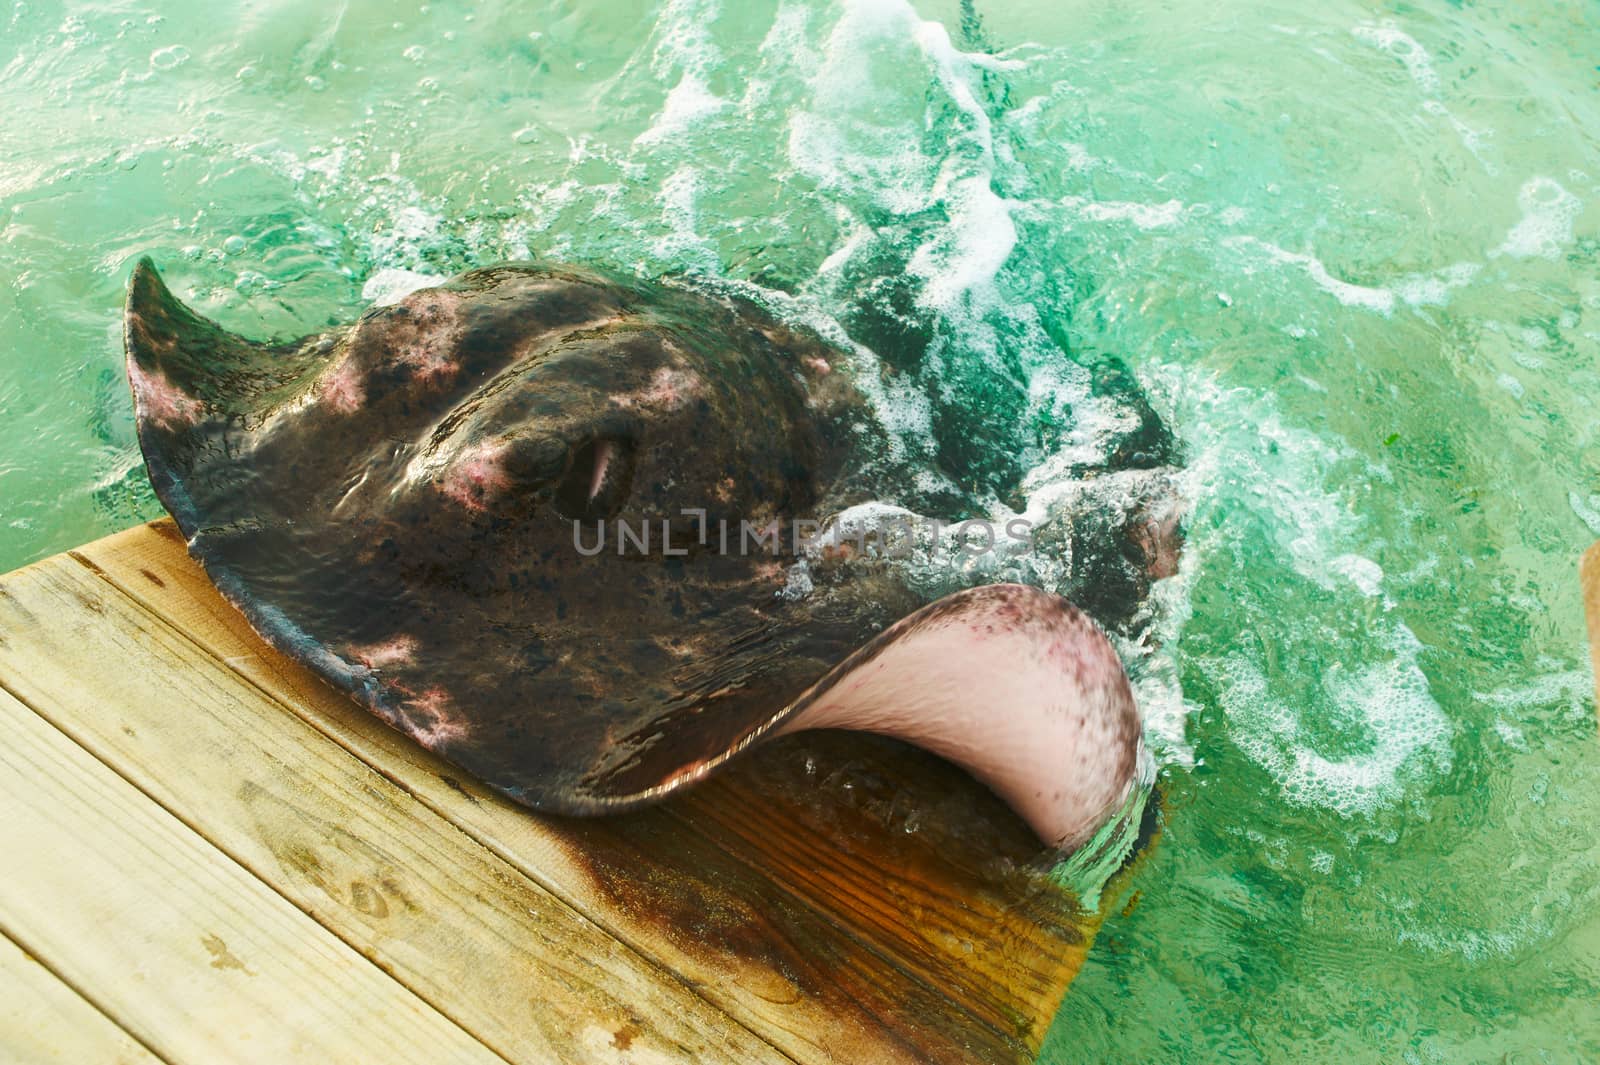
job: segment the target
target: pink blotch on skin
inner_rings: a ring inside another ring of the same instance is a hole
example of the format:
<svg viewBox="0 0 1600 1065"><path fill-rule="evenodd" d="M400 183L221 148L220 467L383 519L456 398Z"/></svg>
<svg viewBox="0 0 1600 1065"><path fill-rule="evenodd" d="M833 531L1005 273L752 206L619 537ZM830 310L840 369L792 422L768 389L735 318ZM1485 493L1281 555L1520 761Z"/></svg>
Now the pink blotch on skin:
<svg viewBox="0 0 1600 1065"><path fill-rule="evenodd" d="M408 732L419 742L430 749L454 742L468 736L468 724L456 714L453 701L444 689L436 687L426 690L406 702L403 713Z"/></svg>
<svg viewBox="0 0 1600 1065"><path fill-rule="evenodd" d="M465 450L451 466L440 484L440 490L449 498L470 510L479 511L486 509L486 500L509 487L512 481L504 469L503 459L507 446L498 440L472 446Z"/></svg>
<svg viewBox="0 0 1600 1065"><path fill-rule="evenodd" d="M130 325L138 334L138 349L164 353L170 352L176 348L176 337L166 332L152 332L142 315L134 314L130 320Z"/></svg>
<svg viewBox="0 0 1600 1065"><path fill-rule="evenodd" d="M353 413L362 407L366 400L364 385L359 370L352 359L347 358L334 372L323 379L321 386L321 396L333 409L342 413Z"/></svg>
<svg viewBox="0 0 1600 1065"><path fill-rule="evenodd" d="M832 367L825 359L819 356L812 356L803 361L819 375L826 376L832 372Z"/></svg>
<svg viewBox="0 0 1600 1065"><path fill-rule="evenodd" d="M1148 519L1130 529L1130 536L1145 558L1147 575L1153 580L1172 576L1178 572L1182 540L1179 530L1180 513L1175 509L1162 517Z"/></svg>
<svg viewBox="0 0 1600 1065"><path fill-rule="evenodd" d="M1071 676L1082 688L1087 686L1085 679L1089 673L1090 664L1087 660L1082 640L1074 635L1074 638L1056 638L1049 643L1044 659L1063 676Z"/></svg>
<svg viewBox="0 0 1600 1065"><path fill-rule="evenodd" d="M823 549L823 557L833 560L848 560L856 556L857 550L855 544L849 541L843 541L836 543L828 544Z"/></svg>
<svg viewBox="0 0 1600 1065"><path fill-rule="evenodd" d="M448 349L450 344L437 342L428 342L406 346L391 354L394 361L409 368L414 379L431 385L441 383L458 372L459 367L454 361Z"/></svg>
<svg viewBox="0 0 1600 1065"><path fill-rule="evenodd" d="M382 669L396 665L407 664L413 660L418 642L412 637L403 635L379 643L368 645L352 646L348 652L354 659L371 669Z"/></svg>
<svg viewBox="0 0 1600 1065"><path fill-rule="evenodd" d="M135 360L130 360L128 366L130 378L139 402L140 413L146 418L169 429L184 429L192 427L201 417L204 407L201 401L181 390L161 373L145 371Z"/></svg>
<svg viewBox="0 0 1600 1065"><path fill-rule="evenodd" d="M388 360L410 370L413 379L431 385L439 385L459 372L453 353L459 338L457 325L459 298L441 293L426 293L417 295L411 305L412 320L417 339L410 343L401 344L387 353Z"/></svg>
<svg viewBox="0 0 1600 1065"><path fill-rule="evenodd" d="M785 566L778 562L763 562L755 564L754 573L758 580L769 580L781 583L787 581L787 574Z"/></svg>
<svg viewBox="0 0 1600 1065"><path fill-rule="evenodd" d="M692 372L668 367L661 367L655 372L646 388L612 398L616 405L627 408L643 405L659 407L669 410L678 410L699 394L701 383L699 377Z"/></svg>

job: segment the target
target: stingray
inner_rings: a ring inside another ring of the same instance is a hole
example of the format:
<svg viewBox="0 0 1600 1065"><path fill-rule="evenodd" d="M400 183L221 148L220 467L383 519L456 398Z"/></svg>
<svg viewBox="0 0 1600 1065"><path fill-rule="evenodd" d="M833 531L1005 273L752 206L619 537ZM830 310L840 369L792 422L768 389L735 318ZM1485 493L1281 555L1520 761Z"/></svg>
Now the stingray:
<svg viewBox="0 0 1600 1065"><path fill-rule="evenodd" d="M132 273L126 308L126 352L140 443L154 488L216 586L263 638L420 743L532 809L576 816L626 810L693 784L762 740L810 728L862 729L906 740L961 765L1008 802L1050 846L1073 849L1101 828L1144 779L1140 720L1127 674L1099 624L1067 599L1025 584L989 584L936 595L865 541L825 533L882 491L870 472L888 440L844 350L738 296L565 265L511 264L476 270L362 315L355 323L289 342L248 341L186 308L145 258ZM1132 617L1152 580L1171 572L1178 534L1162 491L1132 492L1067 524L1052 543L1073 556L1077 585L1105 616ZM1164 432L1140 403L1111 463L1158 472L1170 461Z"/></svg>

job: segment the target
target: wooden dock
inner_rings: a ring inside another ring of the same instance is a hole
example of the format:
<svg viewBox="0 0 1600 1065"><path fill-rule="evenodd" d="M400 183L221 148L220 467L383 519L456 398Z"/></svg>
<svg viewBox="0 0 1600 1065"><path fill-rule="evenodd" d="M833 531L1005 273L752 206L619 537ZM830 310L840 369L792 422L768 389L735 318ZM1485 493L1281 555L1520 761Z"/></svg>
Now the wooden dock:
<svg viewBox="0 0 1600 1065"><path fill-rule="evenodd" d="M1032 864L1037 849L1012 815L951 767L884 740L829 734L775 744L692 793L641 813L592 821L541 817L505 801L391 730L260 641L212 588L169 522L156 522L0 577L0 981L0 1059L9 1062L397 1062L662 1063L980 1063L1031 1062L1098 925Z"/></svg>

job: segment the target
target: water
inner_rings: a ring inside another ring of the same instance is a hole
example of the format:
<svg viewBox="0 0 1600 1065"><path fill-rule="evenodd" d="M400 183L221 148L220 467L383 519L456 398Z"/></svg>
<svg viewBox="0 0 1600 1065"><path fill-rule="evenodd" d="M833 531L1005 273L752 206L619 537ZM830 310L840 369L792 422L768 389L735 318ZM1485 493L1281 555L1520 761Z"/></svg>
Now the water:
<svg viewBox="0 0 1600 1065"><path fill-rule="evenodd" d="M1086 431L1082 363L1111 354L1127 363L1184 441L1193 507L1184 572L1163 585L1162 647L1133 649L1166 795L1166 828L1132 906L1109 922L1048 1039L1044 1061L1582 1062L1600 1059L1600 776L1574 558L1600 531L1600 140L1600 11L1577 5L1216 3L1178 13L1161 3L1008 2L392 4L272 0L217 15L215 5L28 2L0 13L0 568L16 566L159 512L140 469L118 354L120 289L134 255L152 253L185 299L251 335L310 332L429 277L531 253L719 278L793 296L794 313L841 325L885 371L878 400L926 502L973 513L1049 491Z"/></svg>

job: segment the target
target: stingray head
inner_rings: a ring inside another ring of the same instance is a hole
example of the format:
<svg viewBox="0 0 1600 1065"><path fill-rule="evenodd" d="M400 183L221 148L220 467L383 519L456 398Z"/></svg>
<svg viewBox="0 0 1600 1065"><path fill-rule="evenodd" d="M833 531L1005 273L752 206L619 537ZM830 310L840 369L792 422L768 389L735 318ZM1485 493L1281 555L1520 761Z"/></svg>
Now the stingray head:
<svg viewBox="0 0 1600 1065"><path fill-rule="evenodd" d="M361 520L454 506L461 523L489 526L540 516L557 519L523 531L571 533L561 521L660 520L694 508L749 518L809 507L826 455L807 378L828 354L813 340L797 355L795 334L751 309L574 270L503 267L473 273L366 314L354 326L283 345L252 344L193 314L173 297L146 260L133 275L127 315L128 356L142 439L153 469L185 489L200 511L185 526L263 519L260 488L285 489L259 480L288 473L299 487L294 497Z"/></svg>
<svg viewBox="0 0 1600 1065"><path fill-rule="evenodd" d="M142 446L156 489L215 583L263 636L426 745L532 807L587 814L643 802L700 777L759 737L799 727L862 727L907 737L965 764L1004 795L1053 843L1075 841L1132 787L1140 728L1120 662L1094 624L1058 598L1015 586L949 597L929 607L886 571L809 574L810 595L786 595L794 545L745 540L746 530L782 529L851 501L843 490L871 419L837 350L745 302L583 270L517 264L473 272L366 314L354 324L280 345L245 341L183 307L145 260L134 271L126 313L127 354ZM1050 774L1076 774L1085 787L1043 790Z"/></svg>
<svg viewBox="0 0 1600 1065"><path fill-rule="evenodd" d="M710 551L711 531L807 517L840 468L843 432L830 427L854 402L831 349L747 305L587 271L509 266L474 272L367 314L351 326L280 345L247 342L186 309L143 261L131 281L125 332L141 442L156 489L216 583L266 637L357 696L390 721L530 804L578 812L626 803L713 759L759 728L869 632L855 615L831 638L775 597L784 573L773 552ZM779 663L763 657L803 644L809 653Z"/></svg>

